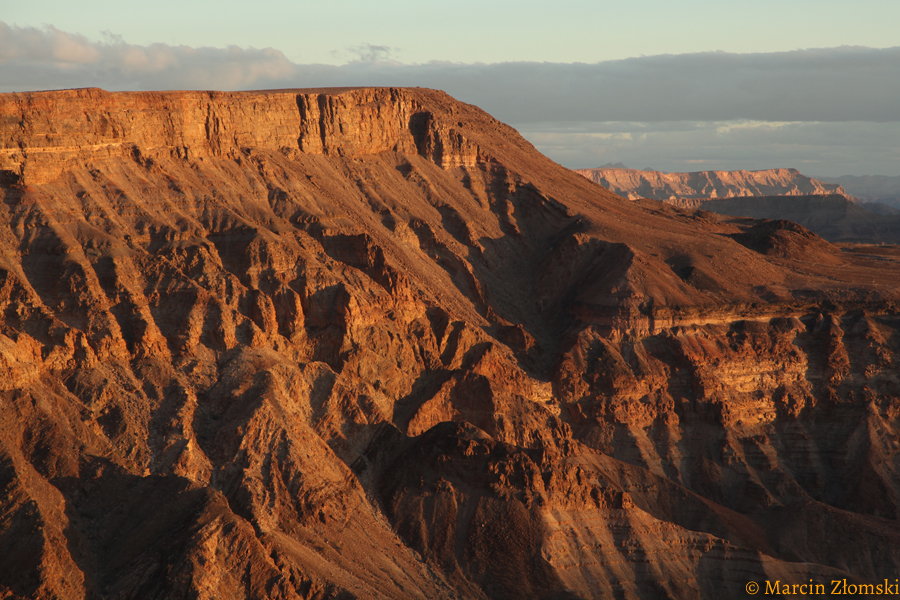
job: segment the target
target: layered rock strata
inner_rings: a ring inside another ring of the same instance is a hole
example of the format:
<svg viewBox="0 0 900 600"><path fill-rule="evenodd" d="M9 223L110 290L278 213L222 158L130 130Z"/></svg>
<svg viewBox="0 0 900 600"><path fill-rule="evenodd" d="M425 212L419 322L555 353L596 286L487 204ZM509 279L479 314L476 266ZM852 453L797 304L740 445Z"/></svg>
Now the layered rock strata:
<svg viewBox="0 0 900 600"><path fill-rule="evenodd" d="M0 598L742 598L747 581L874 583L900 574L900 315L900 269L890 252L843 252L800 226L778 221L724 223L708 214L646 201L627 202L544 158L512 130L477 109L428 89L352 89L222 93L119 93L85 90L0 95L0 487Z"/></svg>
<svg viewBox="0 0 900 600"><path fill-rule="evenodd" d="M851 196L837 183L826 183L809 177L792 168L769 169L754 171L741 170L735 171L710 171L665 173L657 171L621 168L576 169L581 175L624 197L631 199L648 198L662 201L696 199L713 199L762 196L799 196L836 194L857 202L856 198Z"/></svg>

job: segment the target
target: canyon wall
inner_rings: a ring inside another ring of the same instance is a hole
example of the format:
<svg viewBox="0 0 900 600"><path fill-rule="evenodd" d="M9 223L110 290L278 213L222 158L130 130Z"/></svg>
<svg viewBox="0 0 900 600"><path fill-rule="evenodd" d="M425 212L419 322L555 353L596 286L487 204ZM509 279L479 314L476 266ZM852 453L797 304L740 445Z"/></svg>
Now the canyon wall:
<svg viewBox="0 0 900 600"><path fill-rule="evenodd" d="M900 574L900 268L891 251L844 252L799 225L778 221L724 223L707 213L644 200L628 202L544 158L511 129L476 108L429 89L382 89L112 93L96 89L0 95L0 487L0 598L739 598L748 581L876 583Z"/></svg>
<svg viewBox="0 0 900 600"><path fill-rule="evenodd" d="M596 169L580 169L576 172L621 196L631 199L646 198L661 200L691 199L696 198L710 199L752 196L798 196L835 194L847 197L850 201L857 201L836 183L825 183L803 175L795 169L786 168L751 171L704 171L684 173L668 173L622 168L600 168Z"/></svg>

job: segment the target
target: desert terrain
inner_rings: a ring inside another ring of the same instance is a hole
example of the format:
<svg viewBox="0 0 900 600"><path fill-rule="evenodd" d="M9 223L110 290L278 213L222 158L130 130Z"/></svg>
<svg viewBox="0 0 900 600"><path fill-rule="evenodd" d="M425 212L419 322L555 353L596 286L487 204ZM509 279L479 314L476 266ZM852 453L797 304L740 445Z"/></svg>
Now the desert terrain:
<svg viewBox="0 0 900 600"><path fill-rule="evenodd" d="M441 92L423 89L365 88L244 92L108 92L90 89L0 95L0 557L0 599L278 599L745 598L748 582L875 584L900 577L900 255L890 246L837 246L792 221L733 219L650 200L627 200L545 158L506 124Z"/></svg>
<svg viewBox="0 0 900 600"><path fill-rule="evenodd" d="M684 173L663 173L658 171L630 169L622 165L613 168L581 169L576 171L592 181L624 197L632 199L647 198L658 200L681 208L698 209L722 215L763 219L792 221L831 242L854 244L900 244L900 210L890 205L892 199L887 195L891 178L836 178L827 183L805 176L795 169L772 169L757 171L708 171ZM861 198L851 195L839 182L846 182L865 195Z"/></svg>

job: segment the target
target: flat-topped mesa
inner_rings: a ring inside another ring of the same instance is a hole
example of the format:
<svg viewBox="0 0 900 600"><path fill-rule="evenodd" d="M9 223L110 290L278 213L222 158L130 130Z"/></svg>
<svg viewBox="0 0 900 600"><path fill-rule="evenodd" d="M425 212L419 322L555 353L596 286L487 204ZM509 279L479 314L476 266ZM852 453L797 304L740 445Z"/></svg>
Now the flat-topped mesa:
<svg viewBox="0 0 900 600"><path fill-rule="evenodd" d="M165 154L191 159L211 156L232 158L252 149L352 157L390 151L422 154L444 168L473 165L484 159L477 145L467 140L457 129L438 121L419 101L420 92L394 88L370 88L327 90L292 90L261 92L108 92L95 88L13 94L0 96L0 171L4 179L30 185L50 182L72 166L100 159L125 156L143 159Z"/></svg>
<svg viewBox="0 0 900 600"><path fill-rule="evenodd" d="M782 168L752 171L743 170L731 171L708 171L673 173L622 168L577 169L580 174L622 196L630 199L645 198L660 200L726 198L732 197L789 195L794 196L816 194L839 194L853 201L858 201L848 194L841 186L822 182L804 175L795 169Z"/></svg>

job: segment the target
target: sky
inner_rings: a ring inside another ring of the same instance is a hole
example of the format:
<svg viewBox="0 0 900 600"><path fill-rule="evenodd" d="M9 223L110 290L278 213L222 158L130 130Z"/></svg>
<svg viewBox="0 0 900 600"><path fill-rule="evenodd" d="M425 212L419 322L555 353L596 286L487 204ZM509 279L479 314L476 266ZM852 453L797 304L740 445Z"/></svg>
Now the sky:
<svg viewBox="0 0 900 600"><path fill-rule="evenodd" d="M442 89L461 100L475 104L513 126L548 157L574 169L618 162L637 168L683 171L794 167L809 175L900 175L900 27L900 0L753 0L633 0L629 2L570 0L530 3L495 0L440 2L333 0L328 2L203 0L94 0L89 4L44 0L0 3L0 92L95 86L110 90L189 89L227 90L346 85L420 86Z"/></svg>

